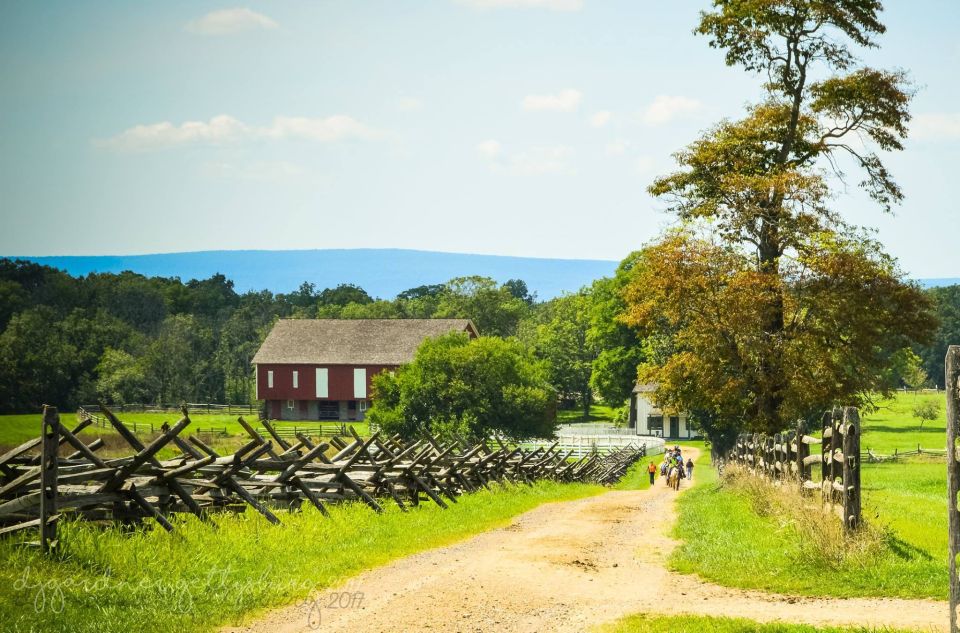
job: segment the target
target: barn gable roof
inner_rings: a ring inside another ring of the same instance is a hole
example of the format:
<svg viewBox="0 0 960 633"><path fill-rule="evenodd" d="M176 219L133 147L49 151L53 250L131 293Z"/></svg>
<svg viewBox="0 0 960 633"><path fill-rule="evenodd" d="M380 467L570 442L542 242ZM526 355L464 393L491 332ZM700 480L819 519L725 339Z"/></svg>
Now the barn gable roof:
<svg viewBox="0 0 960 633"><path fill-rule="evenodd" d="M419 345L427 338L439 336L453 332L468 332L476 336L478 331L469 319L282 319L277 321L253 359L252 364L384 365L393 366L411 362Z"/></svg>

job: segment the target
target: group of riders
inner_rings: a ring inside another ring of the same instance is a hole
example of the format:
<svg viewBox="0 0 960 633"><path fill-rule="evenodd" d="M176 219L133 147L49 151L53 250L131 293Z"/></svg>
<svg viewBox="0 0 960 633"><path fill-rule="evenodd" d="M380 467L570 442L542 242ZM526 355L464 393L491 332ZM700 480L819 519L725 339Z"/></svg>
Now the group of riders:
<svg viewBox="0 0 960 633"><path fill-rule="evenodd" d="M672 450L665 451L664 459L659 468L660 472L660 476L666 480L668 485L676 490L679 490L680 480L684 478L691 479L693 474L694 464L692 458L688 458L685 463L680 446L675 446ZM648 467L649 480L651 485L654 483L657 468L652 460Z"/></svg>

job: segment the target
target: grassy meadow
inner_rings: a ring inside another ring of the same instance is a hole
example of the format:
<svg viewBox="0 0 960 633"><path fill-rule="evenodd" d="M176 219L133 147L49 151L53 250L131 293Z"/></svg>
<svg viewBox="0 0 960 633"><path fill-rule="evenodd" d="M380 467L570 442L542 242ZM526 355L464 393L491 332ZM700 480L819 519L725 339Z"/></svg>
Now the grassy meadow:
<svg viewBox="0 0 960 633"><path fill-rule="evenodd" d="M944 393L926 393L898 392L891 398L881 399L876 402L876 410L872 412L861 412L862 428L861 449L864 453L869 449L878 454L892 454L895 449L902 451L915 451L919 445L923 448L943 450L945 446L946 415ZM921 421L913 416L914 405L925 401L939 404L939 415L937 419L924 422L921 426Z"/></svg>
<svg viewBox="0 0 960 633"><path fill-rule="evenodd" d="M608 423L613 420L615 413L615 408L610 406L595 403L590 406L589 414L586 418L584 417L582 407L577 407L570 409L560 409L557 413L557 419L559 424L586 423Z"/></svg>
<svg viewBox="0 0 960 633"><path fill-rule="evenodd" d="M211 446L221 452L231 452L250 439L238 421L238 416L234 414L196 412L190 414L191 424L183 431L182 435L198 434ZM0 453L39 436L42 414L0 415ZM117 416L129 426L135 423L140 427L135 434L145 442L157 436L161 425L166 421L172 426L180 419L180 415L172 413L122 413ZM90 425L81 432L81 436L89 441L99 437L106 442L102 455L130 454L130 449L112 427L102 428ZM368 422L348 422L361 436L370 436ZM76 427L77 421L73 412L62 412L61 421L70 428ZM296 426L301 428L310 426L311 422L277 422L274 427L279 428ZM159 452L160 458L167 458L179 452L168 447ZM260 426L255 416L245 416L245 420L255 428ZM155 432L150 434L149 427L152 423Z"/></svg>

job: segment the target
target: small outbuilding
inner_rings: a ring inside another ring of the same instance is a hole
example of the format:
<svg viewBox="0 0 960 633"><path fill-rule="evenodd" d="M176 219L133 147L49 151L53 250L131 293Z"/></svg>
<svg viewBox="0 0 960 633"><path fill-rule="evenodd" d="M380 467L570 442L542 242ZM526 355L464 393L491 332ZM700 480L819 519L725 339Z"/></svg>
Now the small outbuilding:
<svg viewBox="0 0 960 633"><path fill-rule="evenodd" d="M470 319L280 319L274 326L252 360L256 377L256 399L264 401L266 416L271 419L290 420L325 420L346 421L363 420L371 401L371 379L380 372L393 370L412 361L417 349L424 340L454 332L466 332L472 339L479 335Z"/></svg>
<svg viewBox="0 0 960 633"><path fill-rule="evenodd" d="M688 415L684 412L666 413L654 404L652 397L658 385L650 383L646 384L637 384L632 391L630 403L630 426L634 428L637 435L660 437L674 439L690 439L699 435L688 423Z"/></svg>

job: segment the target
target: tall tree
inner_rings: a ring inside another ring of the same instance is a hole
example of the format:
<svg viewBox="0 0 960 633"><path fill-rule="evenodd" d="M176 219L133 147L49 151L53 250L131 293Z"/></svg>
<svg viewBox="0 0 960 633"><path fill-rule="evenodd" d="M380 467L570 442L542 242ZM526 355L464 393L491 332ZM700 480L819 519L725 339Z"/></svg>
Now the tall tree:
<svg viewBox="0 0 960 633"><path fill-rule="evenodd" d="M853 168L862 174L861 187L886 211L901 200L903 194L880 158L880 152L900 150L907 131L911 90L904 74L861 66L853 53L856 47L873 47L885 29L879 18L882 6L878 0L714 0L713 9L702 13L696 32L709 37L711 46L725 50L725 61L762 77L764 97L739 120L723 121L676 156L681 170L655 180L650 193L665 198L688 227L687 235L668 237L654 249L679 277L656 279L647 273L634 289L630 321L648 327L662 307L678 348L649 377L663 380L658 400L716 405L715 397L738 405L721 413L747 420L755 428L775 431L793 422L791 417L830 398L854 399L858 390L874 385L855 376L876 377L892 346L927 336L931 327L926 302L917 289L901 284L901 273L877 245L859 235L827 204L834 179L844 179L843 169ZM694 363L710 362L689 354L724 349L729 363L712 369L712 386L675 384L667 375L671 362L683 357ZM675 303L687 299L700 304L695 283L705 283L718 320L710 324ZM868 326L871 319L898 325L890 337L876 336L877 349L865 348L857 326ZM799 333L821 332L820 347L795 348L799 341L813 342ZM816 376L825 354L836 360L819 380L803 380L804 375ZM805 397L796 389L801 381L822 386ZM849 307L844 313L831 309L830 298ZM734 314L747 320L721 328ZM843 301L854 296L865 300L860 305ZM848 378L828 387L832 377ZM658 266L648 258L648 270Z"/></svg>
<svg viewBox="0 0 960 633"><path fill-rule="evenodd" d="M924 361L924 367L935 386L944 387L945 381L944 370L945 372L944 360L948 346L960 342L960 285L953 285L945 287L933 288L926 292L934 303L935 309L939 324L933 338L932 344L927 346L917 346L917 352Z"/></svg>
<svg viewBox="0 0 960 633"><path fill-rule="evenodd" d="M590 326L591 296L585 291L576 294L559 297L545 305L547 319L536 328L534 344L537 355L547 361L548 375L551 384L566 400L580 402L585 420L588 416L593 399L591 384L592 363L597 358L598 349L588 341L588 330Z"/></svg>
<svg viewBox="0 0 960 633"><path fill-rule="evenodd" d="M635 329L627 325L620 317L627 307L624 293L634 274L634 268L641 255L639 251L630 254L619 264L612 278L600 278L591 285L591 303L590 326L588 330L588 343L599 351L592 364L590 384L594 392L611 406L620 406L628 399L637 379L637 368L645 358L646 344Z"/></svg>
<svg viewBox="0 0 960 633"><path fill-rule="evenodd" d="M447 318L471 318L482 335L505 336L513 336L517 334L519 322L529 312L529 307L524 300L516 297L507 285L498 285L494 279L478 276L455 278L446 283L446 287L440 298L434 317Z"/></svg>

